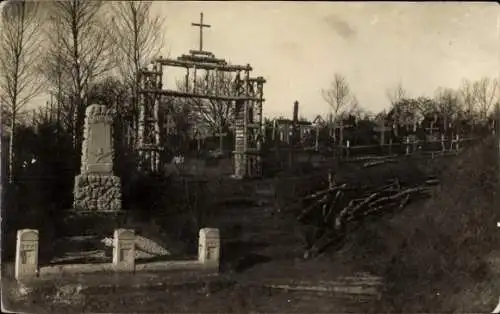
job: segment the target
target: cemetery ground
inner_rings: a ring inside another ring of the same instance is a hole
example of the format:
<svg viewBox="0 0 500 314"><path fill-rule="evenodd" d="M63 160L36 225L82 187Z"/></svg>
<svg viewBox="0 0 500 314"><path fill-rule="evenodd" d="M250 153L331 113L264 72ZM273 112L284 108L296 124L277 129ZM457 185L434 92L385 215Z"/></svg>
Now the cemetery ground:
<svg viewBox="0 0 500 314"><path fill-rule="evenodd" d="M333 166L337 180L358 181L395 176L410 178L424 173L434 175L440 183L433 189L431 198L417 201L394 213L389 213L365 220L354 232L348 233L340 245L334 245L314 258L304 259L303 228L291 211L294 204L321 180L326 181L326 172L324 168L300 175L284 175L270 179L243 181L225 179L211 180L206 192L211 198L199 199L204 205L204 225L220 229L222 245L221 269L218 276L187 273L137 273L133 275L119 275L108 274L73 276L39 282L33 293L23 296L12 277L12 260L4 260L2 290L10 295L12 304L18 310L37 313L52 312L300 312L489 312L496 306L500 292L498 276L498 230L495 223L500 220L496 204L495 192L497 176L496 140L491 137L473 145L459 155L432 159L401 157L395 162L362 169L357 164L342 164ZM191 231L192 244L187 246L190 252L196 252L196 233ZM171 217L170 232L180 223ZM363 286L349 285L348 281L363 282ZM49 244L41 243L41 251ZM382 285L376 285L379 277Z"/></svg>

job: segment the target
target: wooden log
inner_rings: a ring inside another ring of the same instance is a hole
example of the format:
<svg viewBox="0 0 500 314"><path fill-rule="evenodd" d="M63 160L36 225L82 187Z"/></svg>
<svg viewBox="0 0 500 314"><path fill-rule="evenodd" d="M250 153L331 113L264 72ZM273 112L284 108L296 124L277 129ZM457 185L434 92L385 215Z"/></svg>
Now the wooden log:
<svg viewBox="0 0 500 314"><path fill-rule="evenodd" d="M347 184L345 183L340 185L313 193L302 198L301 201L306 201L316 199L326 194L338 192L336 191L341 190L346 190L347 188Z"/></svg>
<svg viewBox="0 0 500 314"><path fill-rule="evenodd" d="M378 192L372 194L368 197L356 205L354 206L348 206L346 207L341 211L339 217L341 221L347 214L354 212L358 210L365 205L369 203L379 196L380 193Z"/></svg>
<svg viewBox="0 0 500 314"><path fill-rule="evenodd" d="M362 168L367 168L372 167L389 163L397 163L397 161L392 159L388 159L390 160L382 160L367 162L362 165Z"/></svg>
<svg viewBox="0 0 500 314"><path fill-rule="evenodd" d="M325 215L324 216L323 222L326 224L327 224L331 216L334 211L338 201L343 196L343 192L342 191L338 191L335 196L331 204L330 205L328 213Z"/></svg>
<svg viewBox="0 0 500 314"><path fill-rule="evenodd" d="M325 195L318 201L316 201L305 209L301 211L301 213L297 216L297 220L300 221L301 221L314 210L319 208L329 200L329 195Z"/></svg>

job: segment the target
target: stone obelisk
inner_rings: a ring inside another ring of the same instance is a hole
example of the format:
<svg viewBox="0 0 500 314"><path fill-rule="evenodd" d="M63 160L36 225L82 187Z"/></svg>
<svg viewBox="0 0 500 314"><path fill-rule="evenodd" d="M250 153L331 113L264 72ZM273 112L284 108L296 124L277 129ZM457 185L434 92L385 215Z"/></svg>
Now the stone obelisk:
<svg viewBox="0 0 500 314"><path fill-rule="evenodd" d="M74 194L73 211L78 212L116 212L122 210L121 197L121 179L113 174L113 161L114 153L112 127L113 119L113 111L105 106L95 104L87 107L84 128L84 137L82 145L82 154L80 175L75 176Z"/></svg>

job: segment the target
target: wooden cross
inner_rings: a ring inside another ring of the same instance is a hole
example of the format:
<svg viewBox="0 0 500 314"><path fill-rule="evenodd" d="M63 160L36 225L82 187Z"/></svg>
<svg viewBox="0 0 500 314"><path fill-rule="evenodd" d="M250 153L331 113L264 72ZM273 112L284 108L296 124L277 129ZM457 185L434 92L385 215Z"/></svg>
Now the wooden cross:
<svg viewBox="0 0 500 314"><path fill-rule="evenodd" d="M429 131L431 136L433 136L434 130L435 130L439 129L436 127L434 127L434 121L431 121L430 123L430 127L425 129L427 130L425 131Z"/></svg>
<svg viewBox="0 0 500 314"><path fill-rule="evenodd" d="M203 28L210 28L211 26L212 25L204 24L203 23L203 13L200 13L200 23L192 23L192 27L193 26L199 27L199 51L203 51Z"/></svg>
<svg viewBox="0 0 500 314"><path fill-rule="evenodd" d="M378 125L377 127L373 128L374 131L380 133L380 144L382 147L385 143L385 133L391 131L392 129L392 128L385 125L385 121L383 120L381 120Z"/></svg>
<svg viewBox="0 0 500 314"><path fill-rule="evenodd" d="M343 144L343 131L345 127L350 127L353 125L344 125L344 119L341 118L338 125L339 126L335 125L335 129L339 129L340 131L339 138L340 136L340 142L342 146Z"/></svg>
<svg viewBox="0 0 500 314"><path fill-rule="evenodd" d="M405 155L409 155L410 153L410 138L408 135L405 139Z"/></svg>
<svg viewBox="0 0 500 314"><path fill-rule="evenodd" d="M197 141L197 151L200 151L201 149L201 134L199 129L196 125L194 129L194 134L195 138Z"/></svg>

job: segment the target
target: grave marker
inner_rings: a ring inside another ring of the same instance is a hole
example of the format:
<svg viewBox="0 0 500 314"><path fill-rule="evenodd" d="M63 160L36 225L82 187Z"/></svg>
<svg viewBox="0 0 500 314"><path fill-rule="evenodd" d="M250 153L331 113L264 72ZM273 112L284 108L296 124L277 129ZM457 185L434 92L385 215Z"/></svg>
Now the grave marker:
<svg viewBox="0 0 500 314"><path fill-rule="evenodd" d="M405 155L410 155L410 138L408 135L405 139Z"/></svg>
<svg viewBox="0 0 500 314"><path fill-rule="evenodd" d="M353 126L349 124L344 124L344 119L342 118L340 118L339 123L337 126L336 124L334 128L335 130L339 129L339 141L341 145L343 144L343 140L344 138L343 134L344 128L348 128Z"/></svg>
<svg viewBox="0 0 500 314"><path fill-rule="evenodd" d="M135 269L135 234L134 230L128 229L117 229L114 231L113 248L113 263L115 270L122 271L128 271L133 272Z"/></svg>
<svg viewBox="0 0 500 314"><path fill-rule="evenodd" d="M430 123L430 127L425 129L427 131L428 131L430 136L433 137L434 133L434 131L440 129L436 127L434 127L434 121L431 121Z"/></svg>
<svg viewBox="0 0 500 314"><path fill-rule="evenodd" d="M445 136L443 133L441 136L441 144L442 152L445 152L446 151L445 140Z"/></svg>
<svg viewBox="0 0 500 314"><path fill-rule="evenodd" d="M380 133L380 144L381 146L385 145L385 134L388 132L392 131L392 128L385 125L385 121L383 120L381 120L378 126L372 129L376 132L379 133Z"/></svg>
<svg viewBox="0 0 500 314"><path fill-rule="evenodd" d="M15 263L15 276L16 280L35 277L38 275L38 265L39 243L39 235L38 230L30 229L22 229L17 232L16 254Z"/></svg>
<svg viewBox="0 0 500 314"><path fill-rule="evenodd" d="M199 232L199 244L198 261L205 266L210 268L214 268L218 269L219 265L220 253L220 236L219 229L213 228L202 228Z"/></svg>

